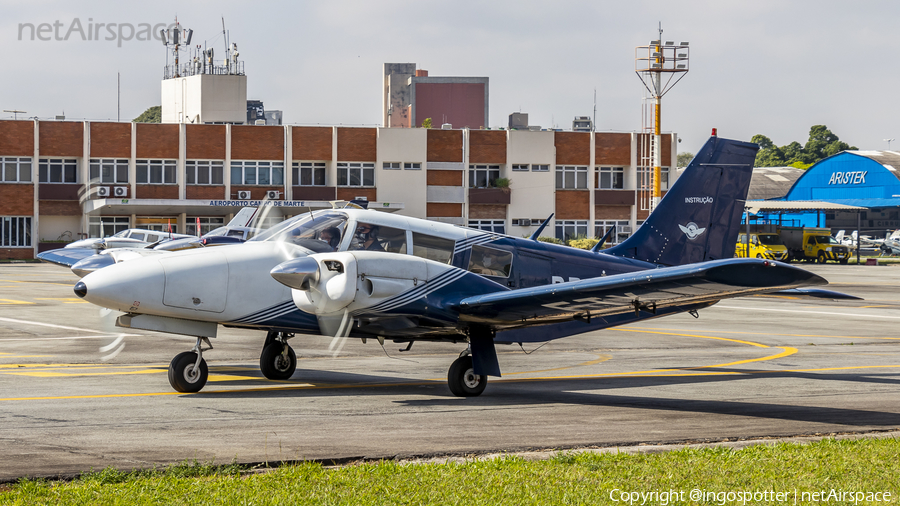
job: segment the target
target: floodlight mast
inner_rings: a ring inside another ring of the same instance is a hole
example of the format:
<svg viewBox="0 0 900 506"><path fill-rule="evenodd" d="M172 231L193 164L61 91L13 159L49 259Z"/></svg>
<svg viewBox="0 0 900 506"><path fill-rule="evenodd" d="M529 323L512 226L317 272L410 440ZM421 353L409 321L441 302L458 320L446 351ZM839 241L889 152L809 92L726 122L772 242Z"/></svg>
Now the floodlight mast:
<svg viewBox="0 0 900 506"><path fill-rule="evenodd" d="M651 157L653 166L651 198L649 204L649 211L653 210L661 198L661 99L689 70L689 42L681 42L676 45L674 41L667 41L663 44L662 36L663 32L660 24L659 31L659 39L651 41L648 46L638 46L635 51L635 69L636 73L653 99L653 135L650 143ZM664 73L668 78L663 80Z"/></svg>

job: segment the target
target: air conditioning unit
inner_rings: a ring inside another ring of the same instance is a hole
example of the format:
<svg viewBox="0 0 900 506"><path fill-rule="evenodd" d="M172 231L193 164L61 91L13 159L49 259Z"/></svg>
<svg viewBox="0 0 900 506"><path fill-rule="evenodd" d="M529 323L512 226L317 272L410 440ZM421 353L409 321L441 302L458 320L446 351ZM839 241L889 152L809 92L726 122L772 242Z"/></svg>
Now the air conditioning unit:
<svg viewBox="0 0 900 506"><path fill-rule="evenodd" d="M236 197L240 200L250 200L251 198L251 192L249 191L237 191L238 197Z"/></svg>
<svg viewBox="0 0 900 506"><path fill-rule="evenodd" d="M110 187L102 186L104 187L97 187L96 189L96 193L98 197L103 197L103 198L111 196Z"/></svg>
<svg viewBox="0 0 900 506"><path fill-rule="evenodd" d="M123 186L119 186L117 187L113 187L113 193L115 197L127 197L128 193L128 187Z"/></svg>
<svg viewBox="0 0 900 506"><path fill-rule="evenodd" d="M521 219L513 219L513 225L516 225L525 227L530 226L532 225L531 220L532 219L525 219L519 218Z"/></svg>
<svg viewBox="0 0 900 506"><path fill-rule="evenodd" d="M266 192L266 198L270 200L275 200L279 198L280 192L276 190L270 190Z"/></svg>

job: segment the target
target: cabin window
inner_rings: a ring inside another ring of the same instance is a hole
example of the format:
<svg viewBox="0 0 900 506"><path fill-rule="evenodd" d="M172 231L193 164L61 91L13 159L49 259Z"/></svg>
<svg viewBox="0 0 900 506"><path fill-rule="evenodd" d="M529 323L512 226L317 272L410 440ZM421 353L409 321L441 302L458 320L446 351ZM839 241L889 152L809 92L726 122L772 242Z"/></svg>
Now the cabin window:
<svg viewBox="0 0 900 506"><path fill-rule="evenodd" d="M512 254L506 251L477 245L472 247L468 270L471 272L485 276L508 277L511 271L512 258Z"/></svg>
<svg viewBox="0 0 900 506"><path fill-rule="evenodd" d="M349 250L383 251L403 254L407 254L406 239L406 230L382 226L363 222L358 222L354 236L351 240Z"/></svg>
<svg viewBox="0 0 900 506"><path fill-rule="evenodd" d="M455 246L455 241L439 237L414 232L412 233L413 249L413 255L422 258L435 261L441 263L450 263L452 258Z"/></svg>

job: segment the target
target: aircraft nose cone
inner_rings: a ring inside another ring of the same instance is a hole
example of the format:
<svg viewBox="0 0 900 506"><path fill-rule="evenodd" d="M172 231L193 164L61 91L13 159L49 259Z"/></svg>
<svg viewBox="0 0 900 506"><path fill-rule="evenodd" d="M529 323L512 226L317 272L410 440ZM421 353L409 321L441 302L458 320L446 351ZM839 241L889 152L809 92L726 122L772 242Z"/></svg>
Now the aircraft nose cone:
<svg viewBox="0 0 900 506"><path fill-rule="evenodd" d="M84 282L80 281L74 285L74 292L78 297L83 298L86 296L87 292L87 287Z"/></svg>

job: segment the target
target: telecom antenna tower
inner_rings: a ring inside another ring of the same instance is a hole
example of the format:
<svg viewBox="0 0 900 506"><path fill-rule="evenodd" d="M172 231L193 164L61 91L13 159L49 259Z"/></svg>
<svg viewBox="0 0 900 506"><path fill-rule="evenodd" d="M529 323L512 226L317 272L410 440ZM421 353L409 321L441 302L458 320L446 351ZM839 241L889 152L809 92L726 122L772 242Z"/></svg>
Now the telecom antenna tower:
<svg viewBox="0 0 900 506"><path fill-rule="evenodd" d="M648 116L647 99L652 98L652 110L649 115L652 122L652 135L641 135L641 158L639 179L640 193L640 209L651 211L655 208L661 198L661 98L679 82L689 70L689 42L681 42L676 45L674 41L667 41L663 44L661 24L659 30L659 39L651 41L649 45L635 47L635 71L649 93L649 97L645 96L644 102L643 129L646 134L649 128L646 122ZM652 176L647 178L647 168L652 165ZM645 141L649 137L649 147Z"/></svg>

